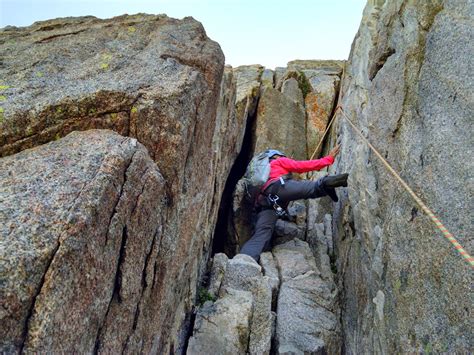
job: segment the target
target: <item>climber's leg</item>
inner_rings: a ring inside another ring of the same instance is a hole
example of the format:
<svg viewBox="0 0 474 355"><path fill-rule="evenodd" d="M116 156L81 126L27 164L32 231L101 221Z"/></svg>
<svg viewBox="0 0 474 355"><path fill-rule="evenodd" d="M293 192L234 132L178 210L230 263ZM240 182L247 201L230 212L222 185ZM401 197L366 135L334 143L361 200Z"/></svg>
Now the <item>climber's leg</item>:
<svg viewBox="0 0 474 355"><path fill-rule="evenodd" d="M286 204L291 201L300 199L317 198L328 195L333 201L337 202L338 198L334 187L347 186L347 180L348 174L339 174L341 175L325 176L315 181L311 180L287 180L284 185L278 185L277 191L273 193L278 195L282 203Z"/></svg>
<svg viewBox="0 0 474 355"><path fill-rule="evenodd" d="M334 188L339 187L347 187L347 183L348 175L350 174L345 173L344 174L332 175L327 176L323 178L323 181L324 187Z"/></svg>
<svg viewBox="0 0 474 355"><path fill-rule="evenodd" d="M258 262L260 255L264 249L270 242L277 219L278 218L273 209L264 209L258 213L257 220L254 233L250 239L241 247L240 253L249 255L255 259Z"/></svg>
<svg viewBox="0 0 474 355"><path fill-rule="evenodd" d="M317 198L322 197L328 195L322 184L324 178L321 178L315 181L309 180L287 180L284 185L279 185L278 189L275 193L280 199L282 203L286 204L291 201L302 199Z"/></svg>

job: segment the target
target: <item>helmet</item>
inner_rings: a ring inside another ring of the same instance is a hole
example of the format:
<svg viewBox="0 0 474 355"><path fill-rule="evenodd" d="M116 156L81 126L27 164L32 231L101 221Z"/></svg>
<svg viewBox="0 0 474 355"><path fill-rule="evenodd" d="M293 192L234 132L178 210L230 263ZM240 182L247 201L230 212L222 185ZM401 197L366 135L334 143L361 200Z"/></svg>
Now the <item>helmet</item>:
<svg viewBox="0 0 474 355"><path fill-rule="evenodd" d="M269 157L273 157L271 156L277 155L286 157L286 155L280 151L271 149L266 150L265 152L268 156Z"/></svg>

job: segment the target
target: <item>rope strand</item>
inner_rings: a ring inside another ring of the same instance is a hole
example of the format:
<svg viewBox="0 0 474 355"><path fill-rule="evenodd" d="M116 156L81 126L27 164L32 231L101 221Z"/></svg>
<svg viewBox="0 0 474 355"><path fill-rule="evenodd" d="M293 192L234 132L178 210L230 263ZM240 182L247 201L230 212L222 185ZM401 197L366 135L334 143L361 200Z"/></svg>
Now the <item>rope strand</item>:
<svg viewBox="0 0 474 355"><path fill-rule="evenodd" d="M421 208L425 212L447 240L450 241L457 251L464 259L467 262L474 268L474 259L460 244L448 230L427 206L423 202L408 185L375 148L364 136L360 131L354 124L347 115L341 107L339 106L337 110L341 112L344 117L351 126L355 131L364 141L375 154L382 162L384 165L390 172L401 184L413 198Z"/></svg>
<svg viewBox="0 0 474 355"><path fill-rule="evenodd" d="M442 233L445 238L454 246L456 250L470 266L474 268L474 259L460 244L448 230L427 206L423 202L400 176L383 157L354 124L341 107L342 87L345 76L345 67L346 63L344 63L336 107L333 115L318 145L311 156L310 160L312 160L318 150L321 146L329 130L336 119L339 111L340 111L350 125L382 162L392 175L396 178L412 197L424 212L428 215L431 220Z"/></svg>

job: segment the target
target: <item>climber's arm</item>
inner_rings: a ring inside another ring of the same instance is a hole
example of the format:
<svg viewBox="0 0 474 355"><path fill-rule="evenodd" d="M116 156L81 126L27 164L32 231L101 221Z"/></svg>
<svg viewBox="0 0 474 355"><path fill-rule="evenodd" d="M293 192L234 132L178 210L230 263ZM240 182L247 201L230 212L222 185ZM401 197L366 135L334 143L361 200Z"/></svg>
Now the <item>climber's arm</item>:
<svg viewBox="0 0 474 355"><path fill-rule="evenodd" d="M291 172L299 173L303 173L316 170L320 170L334 163L334 158L338 155L340 150L340 146L338 145L332 149L326 157L320 159L310 160L298 161L284 157L278 159L278 163L284 168Z"/></svg>
<svg viewBox="0 0 474 355"><path fill-rule="evenodd" d="M287 158L279 158L279 164L284 168L290 172L303 173L316 170L320 170L327 166L331 165L334 161L334 158L329 155L321 159L298 161Z"/></svg>

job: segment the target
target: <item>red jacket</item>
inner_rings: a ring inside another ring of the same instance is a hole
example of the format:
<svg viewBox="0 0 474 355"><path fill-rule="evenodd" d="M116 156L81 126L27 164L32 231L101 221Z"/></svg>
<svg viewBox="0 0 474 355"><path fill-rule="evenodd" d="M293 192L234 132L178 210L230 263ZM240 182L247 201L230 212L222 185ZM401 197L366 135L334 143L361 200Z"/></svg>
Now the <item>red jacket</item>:
<svg viewBox="0 0 474 355"><path fill-rule="evenodd" d="M263 187L262 191L266 189L271 183L277 180L282 176L292 172L299 173L303 173L312 171L316 170L320 170L327 166L331 165L334 161L333 157L329 155L325 157L320 159L302 161L298 161L285 157L281 157L270 162L270 169L271 167L269 178Z"/></svg>

